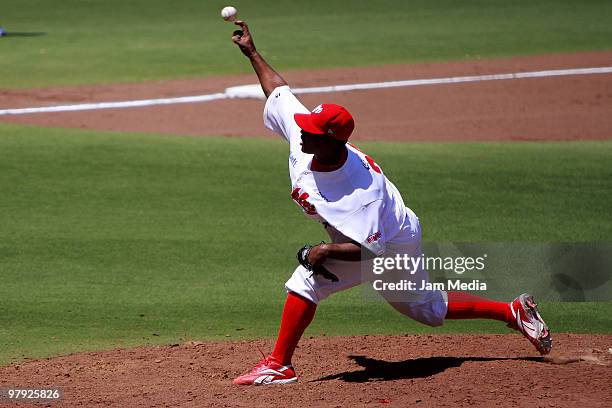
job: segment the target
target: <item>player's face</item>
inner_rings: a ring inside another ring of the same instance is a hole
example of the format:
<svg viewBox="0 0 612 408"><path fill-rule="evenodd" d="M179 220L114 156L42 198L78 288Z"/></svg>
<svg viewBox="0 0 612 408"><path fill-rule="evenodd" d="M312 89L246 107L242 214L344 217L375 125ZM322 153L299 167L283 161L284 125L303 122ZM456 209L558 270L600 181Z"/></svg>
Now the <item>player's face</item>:
<svg viewBox="0 0 612 408"><path fill-rule="evenodd" d="M315 154L319 148L321 137L321 135L312 134L301 130L301 136L302 142L301 144L303 152L309 154Z"/></svg>
<svg viewBox="0 0 612 408"><path fill-rule="evenodd" d="M331 153L338 152L344 148L344 144L337 141L331 137L326 135L314 134L309 133L302 130L301 132L302 144L302 152L309 154L313 154L316 156L327 156Z"/></svg>

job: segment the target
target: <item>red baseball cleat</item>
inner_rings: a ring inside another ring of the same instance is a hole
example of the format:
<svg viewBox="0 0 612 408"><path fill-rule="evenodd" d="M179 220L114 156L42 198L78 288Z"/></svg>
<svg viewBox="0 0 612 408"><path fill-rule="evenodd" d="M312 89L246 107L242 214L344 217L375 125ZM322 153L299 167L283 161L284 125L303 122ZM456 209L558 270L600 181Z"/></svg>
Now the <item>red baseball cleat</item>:
<svg viewBox="0 0 612 408"><path fill-rule="evenodd" d="M234 379L232 383L240 385L260 385L285 384L297 382L297 377L293 368L291 365L284 366L276 362L269 357L266 357L249 372Z"/></svg>
<svg viewBox="0 0 612 408"><path fill-rule="evenodd" d="M531 295L525 293L514 299L510 304L510 308L515 321L509 323L508 326L521 332L536 348L542 354L549 354L552 348L552 340L549 329L541 317L537 309L537 305Z"/></svg>

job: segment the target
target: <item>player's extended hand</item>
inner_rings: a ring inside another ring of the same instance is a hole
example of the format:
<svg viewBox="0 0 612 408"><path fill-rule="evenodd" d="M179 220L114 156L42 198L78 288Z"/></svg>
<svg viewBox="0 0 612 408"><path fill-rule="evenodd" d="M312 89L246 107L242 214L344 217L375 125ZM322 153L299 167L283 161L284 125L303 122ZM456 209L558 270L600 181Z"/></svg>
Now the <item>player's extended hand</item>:
<svg viewBox="0 0 612 408"><path fill-rule="evenodd" d="M248 57L252 55L256 50L254 43L247 24L243 20L238 20L233 23L237 25L242 29L238 30L235 30L232 37L232 41L237 44L243 54Z"/></svg>

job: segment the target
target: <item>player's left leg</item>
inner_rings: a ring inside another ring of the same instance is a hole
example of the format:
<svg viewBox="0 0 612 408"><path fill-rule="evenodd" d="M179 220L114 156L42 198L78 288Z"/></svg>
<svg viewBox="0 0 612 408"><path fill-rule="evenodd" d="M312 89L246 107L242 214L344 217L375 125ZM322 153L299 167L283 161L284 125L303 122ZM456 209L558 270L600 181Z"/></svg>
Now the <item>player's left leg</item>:
<svg viewBox="0 0 612 408"><path fill-rule="evenodd" d="M314 317L317 307L315 303L293 292L288 292L283 311L278 337L273 352L265 358L248 373L235 378L234 383L240 385L256 385L285 384L297 381L297 377L291 363L291 359L299 341L307 327Z"/></svg>
<svg viewBox="0 0 612 408"><path fill-rule="evenodd" d="M297 381L297 376L291 362L295 349L305 330L314 318L318 303L335 292L341 291L357 285L361 283L361 276L358 263L330 260L325 263L326 268L339 278L339 282L334 282L323 277L313 274L302 266L298 266L285 286L288 292L283 312L278 337L274 349L270 355L266 357L249 372L236 378L233 383L241 385L256 385L285 384Z"/></svg>
<svg viewBox="0 0 612 408"><path fill-rule="evenodd" d="M310 324L314 317L317 305L311 301L295 293L290 291L287 296L282 316L279 332L275 346L270 356L270 358L281 364L290 365L293 354L305 330Z"/></svg>

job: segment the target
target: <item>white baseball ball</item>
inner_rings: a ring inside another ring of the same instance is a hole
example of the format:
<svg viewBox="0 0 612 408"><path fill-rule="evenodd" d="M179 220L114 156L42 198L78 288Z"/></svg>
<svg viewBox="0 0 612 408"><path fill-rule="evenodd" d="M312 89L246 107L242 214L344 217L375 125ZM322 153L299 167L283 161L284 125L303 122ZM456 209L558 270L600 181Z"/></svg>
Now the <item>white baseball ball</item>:
<svg viewBox="0 0 612 408"><path fill-rule="evenodd" d="M237 14L237 10L235 7L231 6L227 6L222 9L221 14L221 15L225 21L227 21L231 22L236 20Z"/></svg>

